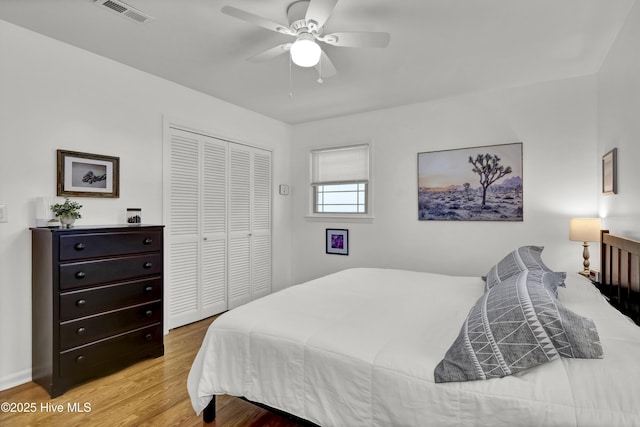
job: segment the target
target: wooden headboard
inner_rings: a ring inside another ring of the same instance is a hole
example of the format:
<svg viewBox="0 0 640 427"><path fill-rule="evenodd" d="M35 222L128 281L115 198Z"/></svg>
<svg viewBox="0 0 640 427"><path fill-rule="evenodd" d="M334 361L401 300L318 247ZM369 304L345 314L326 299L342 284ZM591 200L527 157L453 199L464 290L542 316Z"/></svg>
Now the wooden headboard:
<svg viewBox="0 0 640 427"><path fill-rule="evenodd" d="M640 325L640 241L635 240L611 234L606 230L602 230L600 255L601 259L599 289L609 300L612 305L624 314L631 318L635 323Z"/></svg>

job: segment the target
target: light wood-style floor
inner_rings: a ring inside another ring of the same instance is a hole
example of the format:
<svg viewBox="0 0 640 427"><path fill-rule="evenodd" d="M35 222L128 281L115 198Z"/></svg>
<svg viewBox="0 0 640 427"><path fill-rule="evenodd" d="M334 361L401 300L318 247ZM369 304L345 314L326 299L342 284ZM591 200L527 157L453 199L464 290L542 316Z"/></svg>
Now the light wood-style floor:
<svg viewBox="0 0 640 427"><path fill-rule="evenodd" d="M0 404L4 404L0 413L0 426L22 427L33 426L203 426L202 417L194 414L186 389L186 383L189 370L208 327L213 322L212 318L172 330L165 338L165 355L159 358L144 360L115 374L74 387L61 396L52 400L44 389L32 382L0 392ZM224 427L250 426L299 427L297 423L266 411L239 399L228 396L223 396L217 399L217 420L207 426ZM6 412L6 405L12 409L35 408L35 412L25 413ZM60 404L63 412L52 412ZM78 412L78 408L86 412Z"/></svg>

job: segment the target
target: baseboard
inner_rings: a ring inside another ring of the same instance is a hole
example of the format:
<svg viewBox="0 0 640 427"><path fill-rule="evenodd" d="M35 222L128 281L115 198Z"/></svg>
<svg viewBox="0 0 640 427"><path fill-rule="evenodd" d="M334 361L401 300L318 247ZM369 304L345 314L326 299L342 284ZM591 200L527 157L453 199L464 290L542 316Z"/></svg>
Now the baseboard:
<svg viewBox="0 0 640 427"><path fill-rule="evenodd" d="M0 391L6 390L29 382L32 380L31 369L27 369L20 372L16 373L0 378Z"/></svg>

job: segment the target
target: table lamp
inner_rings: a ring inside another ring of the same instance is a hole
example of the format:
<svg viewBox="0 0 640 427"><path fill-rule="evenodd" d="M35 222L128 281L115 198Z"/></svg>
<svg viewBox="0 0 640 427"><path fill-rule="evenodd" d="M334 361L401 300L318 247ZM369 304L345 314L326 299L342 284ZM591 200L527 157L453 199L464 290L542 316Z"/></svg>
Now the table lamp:
<svg viewBox="0 0 640 427"><path fill-rule="evenodd" d="M589 268L590 264L589 259L590 254L589 251L589 246L588 242L598 242L600 238L601 222L600 218L572 218L570 221L570 240L583 242L583 256L584 260L583 262L584 270L578 273L589 278L590 272Z"/></svg>

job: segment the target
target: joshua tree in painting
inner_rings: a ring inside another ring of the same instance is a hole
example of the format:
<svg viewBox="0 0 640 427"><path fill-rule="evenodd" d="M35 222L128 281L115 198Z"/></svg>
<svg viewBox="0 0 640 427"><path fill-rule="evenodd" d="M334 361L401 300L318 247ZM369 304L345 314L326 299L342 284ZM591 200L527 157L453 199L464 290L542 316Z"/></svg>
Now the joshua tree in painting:
<svg viewBox="0 0 640 427"><path fill-rule="evenodd" d="M474 166L472 170L480 176L480 182L482 189L482 206L484 207L486 203L486 193L488 188L499 179L512 172L512 170L510 166L505 167L499 164L501 159L496 155L493 155L486 153L488 154L478 154L475 160L470 156L468 161Z"/></svg>
<svg viewBox="0 0 640 427"><path fill-rule="evenodd" d="M471 200L471 197L469 195L470 187L470 183L466 182L463 185L466 197L467 197L467 200Z"/></svg>

